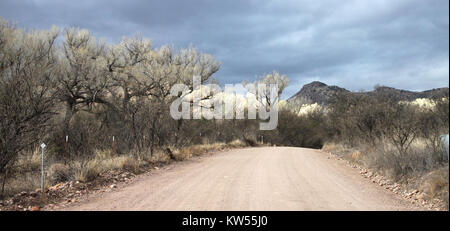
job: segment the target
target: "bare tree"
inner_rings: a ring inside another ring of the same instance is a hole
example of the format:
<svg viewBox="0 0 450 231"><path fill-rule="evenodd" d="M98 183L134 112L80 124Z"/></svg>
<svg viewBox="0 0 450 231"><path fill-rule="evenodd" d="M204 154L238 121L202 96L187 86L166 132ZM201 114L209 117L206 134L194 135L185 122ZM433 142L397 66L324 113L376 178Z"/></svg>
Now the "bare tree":
<svg viewBox="0 0 450 231"><path fill-rule="evenodd" d="M183 83L189 86L192 92L192 79L194 75L199 75L202 81L206 81L219 69L220 65L212 56L198 52L192 47L186 49L182 49L177 53L169 46L163 46L158 49L152 49L150 40L134 37L136 38L126 38L118 45L111 47L108 53L107 59L110 64L109 69L113 74L114 83L110 89L111 96L114 102L122 102L120 106L123 120L128 121L131 136L127 138L130 142L130 148L135 145L139 148L144 135L146 135L152 150L154 145L161 145L168 140L163 129L167 122L166 114L169 107L170 102L175 99L170 95L170 90L173 85L177 83ZM151 118L144 118L151 123L143 123L142 118L138 118L139 115L144 115L151 116ZM141 110L151 110L150 114ZM144 105L151 104L151 108ZM146 128L142 128L145 124Z"/></svg>
<svg viewBox="0 0 450 231"><path fill-rule="evenodd" d="M97 42L95 38L86 30L72 29L65 30L65 38L63 42L59 70L58 80L59 84L58 89L60 100L66 104L64 123L64 130L68 132L71 119L76 112L80 110L84 110L89 111L95 103L111 105L106 99L108 93L107 89L113 83L108 68L108 61L105 57L105 45L101 42Z"/></svg>
<svg viewBox="0 0 450 231"><path fill-rule="evenodd" d="M48 121L53 114L54 84L55 73L54 69L56 62L54 43L58 35L58 31L56 28L46 31L32 31L26 32L5 21L0 18L0 173L6 174L2 186L2 193L8 166L11 166L20 151L32 144L38 141L40 132L48 126Z"/></svg>

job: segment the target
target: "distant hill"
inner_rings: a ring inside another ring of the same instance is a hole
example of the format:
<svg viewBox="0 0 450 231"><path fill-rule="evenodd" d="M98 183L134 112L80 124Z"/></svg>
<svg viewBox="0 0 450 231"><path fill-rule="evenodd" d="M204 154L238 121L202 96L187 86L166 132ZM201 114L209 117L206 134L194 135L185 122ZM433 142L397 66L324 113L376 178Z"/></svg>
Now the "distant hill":
<svg viewBox="0 0 450 231"><path fill-rule="evenodd" d="M412 101L419 98L427 98L449 96L449 88L440 88L417 92L405 90L398 89L390 87L383 86L377 87L373 91L361 92L351 92L343 88L336 86L329 86L324 83L317 81L315 81L310 83L303 86L300 91L299 91L287 100L289 104L298 104L296 105L317 103L321 105L326 105L332 97L338 93L346 92L352 94L375 96L384 96L399 101Z"/></svg>

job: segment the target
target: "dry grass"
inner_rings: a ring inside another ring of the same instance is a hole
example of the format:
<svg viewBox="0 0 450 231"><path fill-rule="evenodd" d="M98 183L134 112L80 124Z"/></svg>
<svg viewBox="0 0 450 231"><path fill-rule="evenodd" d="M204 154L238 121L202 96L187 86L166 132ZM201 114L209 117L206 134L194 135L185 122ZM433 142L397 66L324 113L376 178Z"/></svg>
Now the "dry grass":
<svg viewBox="0 0 450 231"><path fill-rule="evenodd" d="M139 160L130 156L126 156L128 157L122 159L120 162L120 168L126 171L128 171L136 174L139 173L140 169Z"/></svg>
<svg viewBox="0 0 450 231"><path fill-rule="evenodd" d="M68 166L60 163L56 163L50 166L49 175L49 180L52 185L62 182L68 181L72 179L73 175L71 170Z"/></svg>
<svg viewBox="0 0 450 231"><path fill-rule="evenodd" d="M420 183L420 190L424 192L428 197L432 199L437 198L444 202L447 210L449 209L449 165L445 166L430 172L423 177Z"/></svg>
<svg viewBox="0 0 450 231"><path fill-rule="evenodd" d="M421 141L412 143L406 154L401 154L393 145L387 144L378 145L375 149L365 153L366 160L365 161L369 166L385 172L386 175L397 180L403 180L410 177L415 177L423 175L440 167L445 163L440 162L439 153L433 153L433 151Z"/></svg>
<svg viewBox="0 0 450 231"><path fill-rule="evenodd" d="M153 164L162 163L164 164L170 162L170 157L164 151L160 150L157 150L153 155L147 154L142 156L142 159L147 162Z"/></svg>
<svg viewBox="0 0 450 231"><path fill-rule="evenodd" d="M349 155L349 159L352 163L356 163L361 164L364 162L362 162L363 158L363 153L362 155L361 151L357 150L350 153L352 154Z"/></svg>
<svg viewBox="0 0 450 231"><path fill-rule="evenodd" d="M211 151L216 151L221 150L226 147L226 143L216 143L212 144L206 143L204 144L194 145L177 149L171 149L174 157L175 157L175 160L180 161L192 158L193 156L197 156Z"/></svg>
<svg viewBox="0 0 450 231"><path fill-rule="evenodd" d="M21 192L35 190L40 188L41 179L41 175L34 173L28 172L9 178L7 181L5 185L5 191L4 196L8 197Z"/></svg>
<svg viewBox="0 0 450 231"><path fill-rule="evenodd" d="M344 145L336 143L325 143L322 148L322 150L326 152L337 153L342 153L347 148Z"/></svg>
<svg viewBox="0 0 450 231"><path fill-rule="evenodd" d="M34 190L40 188L41 178L41 156L40 151L36 150L30 153L26 153L19 155L17 160L14 165L8 172L8 178L6 181L4 192L4 196L10 196L20 192L25 191Z"/></svg>
<svg viewBox="0 0 450 231"><path fill-rule="evenodd" d="M113 156L110 150L103 151L97 150L93 159L86 161L75 161L72 168L74 169L75 175L75 179L82 182L86 182L91 181L98 177L100 173L110 170L122 170L137 173L140 171L141 164L142 166L146 162L135 155L127 154L129 155Z"/></svg>
<svg viewBox="0 0 450 231"><path fill-rule="evenodd" d="M98 177L104 167L99 160L95 159L88 161L78 161L72 166L75 170L75 179L81 182L86 182L91 181Z"/></svg>
<svg viewBox="0 0 450 231"><path fill-rule="evenodd" d="M39 150L36 150L30 153L25 153L20 155L15 163L14 167L11 169L13 169L19 173L29 172L40 171L41 167L41 154Z"/></svg>
<svg viewBox="0 0 450 231"><path fill-rule="evenodd" d="M235 140L229 143L211 143L213 144L208 143L190 146L179 149L174 149L173 153L177 161L178 160L183 160L191 158L191 157L201 155L205 153L223 150L227 148L240 148L248 146L253 146L248 144L248 142L244 142L240 140Z"/></svg>
<svg viewBox="0 0 450 231"><path fill-rule="evenodd" d="M207 152L220 150L224 148L226 146L225 143L215 143L213 144L207 144L195 145L187 147L182 149L181 152L185 153L188 156L195 156L200 155Z"/></svg>
<svg viewBox="0 0 450 231"><path fill-rule="evenodd" d="M228 147L233 148L240 148L248 146L246 145L247 144L242 141L238 139L235 140L227 144Z"/></svg>
<svg viewBox="0 0 450 231"><path fill-rule="evenodd" d="M111 150L96 150L90 159L85 159L73 160L66 165L58 162L52 163L52 160L46 160L46 166L45 170L46 176L45 188L61 182L72 180L76 180L82 182L87 182L95 180L100 174L109 170L121 170L137 174L142 171L143 167L153 164L168 164L171 160L170 156L167 152L167 149L156 150L151 156L150 151L146 150L140 153L134 152L124 155L117 156L112 154ZM39 150L20 156L13 169L15 170L8 179L5 186L5 196L9 196L24 191L31 191L40 188L40 180L41 156ZM240 148L249 146L248 142L239 140L235 140L229 143L208 143L190 146L178 149L171 147L169 149L177 161L185 160L200 155L207 153L226 149L227 148Z"/></svg>
<svg viewBox="0 0 450 231"><path fill-rule="evenodd" d="M399 155L394 147L388 143L381 144L375 148L371 148L367 145L361 145L357 148L351 148L341 144L331 143L326 143L321 150L335 154L347 160L352 163L368 168L398 183L402 183L409 188L417 189L425 193L427 200L431 200L438 199L445 202L447 211L448 209L449 183L449 170L448 163L442 163L436 160L436 154L430 153L430 149L423 140L418 140L412 143L407 155Z"/></svg>
<svg viewBox="0 0 450 231"><path fill-rule="evenodd" d="M332 153L354 163L356 163L364 165L364 160L363 162L364 157L363 153L359 150L341 144L333 143L325 143L322 148L323 151Z"/></svg>
<svg viewBox="0 0 450 231"><path fill-rule="evenodd" d="M325 143L322 149L324 151L333 153L355 164L361 165L365 167L374 169L395 180L400 180L397 178L421 175L438 167L442 166L438 154L433 153L424 140L418 139L412 143L406 154L401 155L394 145L387 141L378 143L375 147L367 144L360 144L355 147L351 147L336 143Z"/></svg>

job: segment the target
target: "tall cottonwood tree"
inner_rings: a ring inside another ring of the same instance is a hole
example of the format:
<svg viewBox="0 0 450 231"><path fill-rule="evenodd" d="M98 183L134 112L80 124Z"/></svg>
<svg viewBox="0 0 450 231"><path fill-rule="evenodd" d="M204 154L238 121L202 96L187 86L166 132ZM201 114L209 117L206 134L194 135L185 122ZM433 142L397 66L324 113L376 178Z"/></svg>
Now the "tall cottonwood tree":
<svg viewBox="0 0 450 231"><path fill-rule="evenodd" d="M167 116L169 105L173 98L170 94L170 90L173 85L177 83L183 83L190 86L191 92L193 89L192 78L196 75L200 76L202 83L206 81L219 69L220 65L212 56L198 52L195 48L181 49L177 54L171 46L163 46L158 49L152 49L150 41L138 37L134 38L126 38L119 44L111 49L109 58L112 64L110 68L114 74L114 83L111 93L116 102L122 102L121 108L125 119L128 120L131 127L131 135L130 140L140 140L146 133L151 146L158 145L162 145L170 139L162 127L167 121ZM147 119L148 123L136 118L138 114L144 114L151 117ZM151 108L143 106L144 101L151 105ZM142 112L142 110L152 110L149 112ZM138 142L135 144L140 144L143 142Z"/></svg>
<svg viewBox="0 0 450 231"><path fill-rule="evenodd" d="M80 110L90 111L95 103L100 104L104 104L112 106L106 99L108 92L108 88L112 83L112 79L108 67L108 61L105 57L106 51L105 44L96 40L87 30L76 29L72 28L65 31L64 38L62 45L59 63L58 90L60 100L65 103L66 107L64 121L64 131L68 132L70 121L74 114Z"/></svg>

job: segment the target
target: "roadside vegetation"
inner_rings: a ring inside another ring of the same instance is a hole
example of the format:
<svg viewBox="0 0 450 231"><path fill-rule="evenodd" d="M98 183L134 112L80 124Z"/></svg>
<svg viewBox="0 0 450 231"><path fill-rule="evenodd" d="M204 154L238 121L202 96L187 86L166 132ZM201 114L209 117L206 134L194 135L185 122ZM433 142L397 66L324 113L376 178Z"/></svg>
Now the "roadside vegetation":
<svg viewBox="0 0 450 231"><path fill-rule="evenodd" d="M389 97L371 97L343 94L337 96L326 114L326 121L327 130L331 132L325 143L324 150L338 154L352 163L358 164L405 186L408 191L420 190L420 198L430 201L435 201L436 199L448 209L449 188L448 167L448 159L444 158L443 151L440 141L440 135L449 133L449 100L448 96L431 99L422 99L411 102L400 102L394 101Z"/></svg>
<svg viewBox="0 0 450 231"><path fill-rule="evenodd" d="M83 182L93 181L103 172L113 169L123 169L137 174L142 166L186 159L207 152L226 148L256 145L258 122L250 120L175 120L170 117L169 107L175 98L169 94L173 84L184 84L193 92L193 76L200 76L201 84L218 82L212 76L220 69L220 63L213 56L203 53L192 47L176 49L168 45L154 48L150 40L139 36L125 38L117 44L110 44L96 38L86 30L75 28L40 30L26 30L0 18L0 199L25 191L36 190L40 186L41 142L46 144L45 159L46 188L58 183L73 180ZM280 74L275 72L264 76L270 79Z"/></svg>

